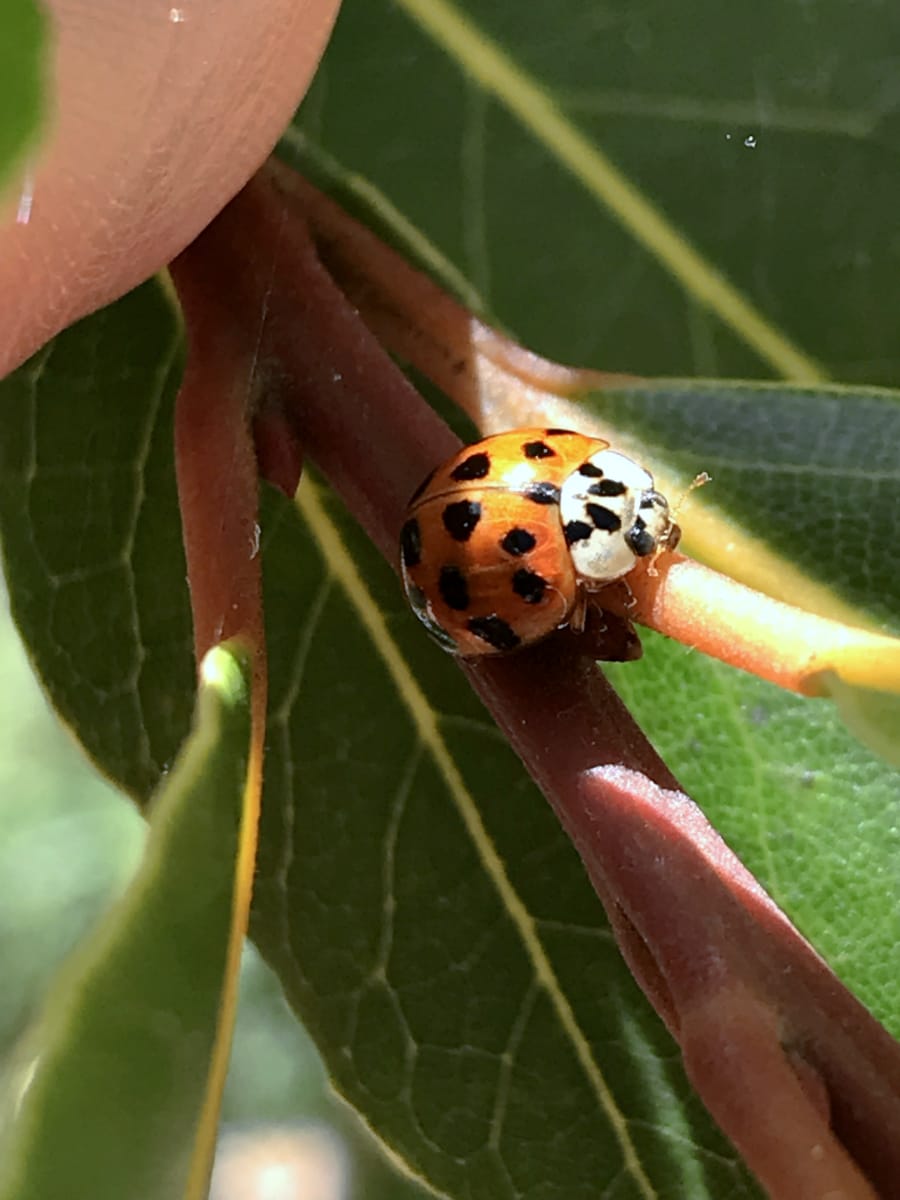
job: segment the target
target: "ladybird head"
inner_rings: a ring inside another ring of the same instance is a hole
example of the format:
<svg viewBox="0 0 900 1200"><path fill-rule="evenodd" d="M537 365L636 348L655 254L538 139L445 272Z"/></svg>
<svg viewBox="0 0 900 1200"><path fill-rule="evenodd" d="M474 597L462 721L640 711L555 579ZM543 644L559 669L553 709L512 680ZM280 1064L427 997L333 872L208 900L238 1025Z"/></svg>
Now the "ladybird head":
<svg viewBox="0 0 900 1200"><path fill-rule="evenodd" d="M672 525L668 502L654 487L653 478L645 468L617 451L603 449L591 456L563 482L560 499L560 516L576 572L584 584L597 586L619 579L632 570L637 560L651 555L668 542Z"/></svg>

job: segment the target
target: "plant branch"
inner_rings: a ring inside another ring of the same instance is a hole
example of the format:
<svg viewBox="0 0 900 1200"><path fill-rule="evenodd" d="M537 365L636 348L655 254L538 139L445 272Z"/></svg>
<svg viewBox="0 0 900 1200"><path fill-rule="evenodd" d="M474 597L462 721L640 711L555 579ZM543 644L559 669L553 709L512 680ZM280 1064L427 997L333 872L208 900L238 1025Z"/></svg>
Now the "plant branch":
<svg viewBox="0 0 900 1200"><path fill-rule="evenodd" d="M296 173L275 162L270 168L274 182L297 217L307 221L321 261L382 344L413 365L457 403L485 433L511 427L544 424L568 427L609 439L610 432L579 400L634 378L560 365L540 357L489 326ZM664 553L654 562L659 574L636 572L630 579L630 592L615 587L601 595L603 606L789 690L809 695L827 695L826 673L833 670L848 685L900 693L900 645L896 640L823 618L750 589L731 578L679 555Z"/></svg>
<svg viewBox="0 0 900 1200"><path fill-rule="evenodd" d="M844 988L735 858L671 776L595 665L589 639L565 632L509 658L462 665L463 669L551 803L584 861L634 973L683 1049L687 1069L711 1111L773 1196L792 1200L835 1194L852 1200L890 1194L900 1173L900 1142L890 1132L900 1127L900 1048ZM453 452L458 442L403 377L341 290L320 261L297 199L286 194L282 168L276 182L264 172L225 210L201 238L207 264L219 264L236 317L233 328L255 329L255 388L279 412L393 566L407 497L428 470ZM467 371L450 363L449 377L464 378Z"/></svg>

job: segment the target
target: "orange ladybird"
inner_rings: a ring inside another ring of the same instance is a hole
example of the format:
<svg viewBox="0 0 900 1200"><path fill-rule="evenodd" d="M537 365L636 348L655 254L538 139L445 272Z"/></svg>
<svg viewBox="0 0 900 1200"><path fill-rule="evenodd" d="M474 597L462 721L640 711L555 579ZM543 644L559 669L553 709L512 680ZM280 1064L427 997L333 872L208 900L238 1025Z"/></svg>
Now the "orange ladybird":
<svg viewBox="0 0 900 1200"><path fill-rule="evenodd" d="M463 449L429 476L412 497L401 535L401 574L410 606L432 635L446 649L466 657L507 652L538 641L562 625L581 623L586 594L626 575L638 561L669 541L673 527L666 499L654 489L652 476L634 461L608 447L607 442L567 430L535 428L498 434Z"/></svg>

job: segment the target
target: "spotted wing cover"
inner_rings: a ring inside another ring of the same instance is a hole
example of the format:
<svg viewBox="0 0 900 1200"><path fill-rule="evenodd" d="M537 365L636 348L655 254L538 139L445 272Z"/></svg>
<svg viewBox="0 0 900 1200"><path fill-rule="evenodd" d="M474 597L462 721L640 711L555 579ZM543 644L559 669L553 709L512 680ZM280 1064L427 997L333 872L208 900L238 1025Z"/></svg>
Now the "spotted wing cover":
<svg viewBox="0 0 900 1200"><path fill-rule="evenodd" d="M426 479L410 501L411 509L422 500L456 491L467 485L521 491L530 483L549 481L561 486L563 480L587 458L607 446L604 441L566 430L535 427L493 435L463 449Z"/></svg>
<svg viewBox="0 0 900 1200"><path fill-rule="evenodd" d="M464 449L432 474L413 497L401 538L401 567L408 600L421 621L444 647L466 656L506 652L540 639L567 620L575 600L575 575L559 516L560 490L565 479L592 453L600 451L607 443L565 430L534 428L495 435Z"/></svg>

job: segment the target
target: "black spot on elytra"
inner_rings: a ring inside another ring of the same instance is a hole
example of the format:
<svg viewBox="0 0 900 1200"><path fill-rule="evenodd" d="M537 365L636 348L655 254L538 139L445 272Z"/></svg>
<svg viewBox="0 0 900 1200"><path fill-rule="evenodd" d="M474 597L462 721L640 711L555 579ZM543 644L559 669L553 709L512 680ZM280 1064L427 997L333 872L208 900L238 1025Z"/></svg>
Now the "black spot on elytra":
<svg viewBox="0 0 900 1200"><path fill-rule="evenodd" d="M528 604L538 604L543 598L548 582L540 575L521 567L513 576L512 587L514 592Z"/></svg>
<svg viewBox="0 0 900 1200"><path fill-rule="evenodd" d="M445 529L456 542L466 542L471 536L481 517L481 505L477 502L464 500L446 504L442 514L442 519Z"/></svg>
<svg viewBox="0 0 900 1200"><path fill-rule="evenodd" d="M639 517L626 535L626 542L637 557L644 557L654 552L656 548L656 541L646 528L645 523Z"/></svg>
<svg viewBox="0 0 900 1200"><path fill-rule="evenodd" d="M490 470L490 456L485 452L476 452L463 460L451 473L451 478L457 481L470 481L484 478Z"/></svg>
<svg viewBox="0 0 900 1200"><path fill-rule="evenodd" d="M525 554L533 550L536 544L536 537L527 530L516 527L507 532L500 543L501 548L508 553L517 557Z"/></svg>
<svg viewBox="0 0 900 1200"><path fill-rule="evenodd" d="M609 509L601 505L590 503L586 505L586 511L597 529L611 533L620 530L622 522L620 518Z"/></svg>
<svg viewBox="0 0 900 1200"><path fill-rule="evenodd" d="M566 524L564 532L567 544L570 546L577 542L590 538L594 530L593 526L584 521L576 520L571 520Z"/></svg>
<svg viewBox="0 0 900 1200"><path fill-rule="evenodd" d="M592 484L588 489L588 493L593 495L609 497L613 497L620 496L626 493L627 487L624 483L612 479L604 478L600 482Z"/></svg>
<svg viewBox="0 0 900 1200"><path fill-rule="evenodd" d="M515 633L509 624L497 615L493 614L485 617L471 618L467 623L467 627L470 632L498 651L510 651L516 648L520 643L520 638Z"/></svg>
<svg viewBox="0 0 900 1200"><path fill-rule="evenodd" d="M560 492L558 486L546 481L542 481L529 484L522 493L525 498L537 504L544 505L559 504Z"/></svg>
<svg viewBox="0 0 900 1200"><path fill-rule="evenodd" d="M585 461L578 469L579 474L589 478L600 478L604 474L602 470L590 461Z"/></svg>
<svg viewBox="0 0 900 1200"><path fill-rule="evenodd" d="M552 428L544 430L546 437L571 435L572 431L571 430L559 428Z"/></svg>
<svg viewBox="0 0 900 1200"><path fill-rule="evenodd" d="M457 566L446 565L441 568L438 586L441 597L448 607L456 611L464 611L469 605L469 594L467 582L463 573Z"/></svg>
<svg viewBox="0 0 900 1200"><path fill-rule="evenodd" d="M417 518L410 518L402 528L400 538L401 553L404 566L408 569L418 566L421 560L421 532Z"/></svg>
<svg viewBox="0 0 900 1200"><path fill-rule="evenodd" d="M422 482L416 489L410 498L409 502L409 506L413 505L421 496L431 482L436 472L437 468L433 468L428 474Z"/></svg>
<svg viewBox="0 0 900 1200"><path fill-rule="evenodd" d="M522 448L526 458L531 459L542 459L556 456L556 452L544 442L539 440L525 443Z"/></svg>

